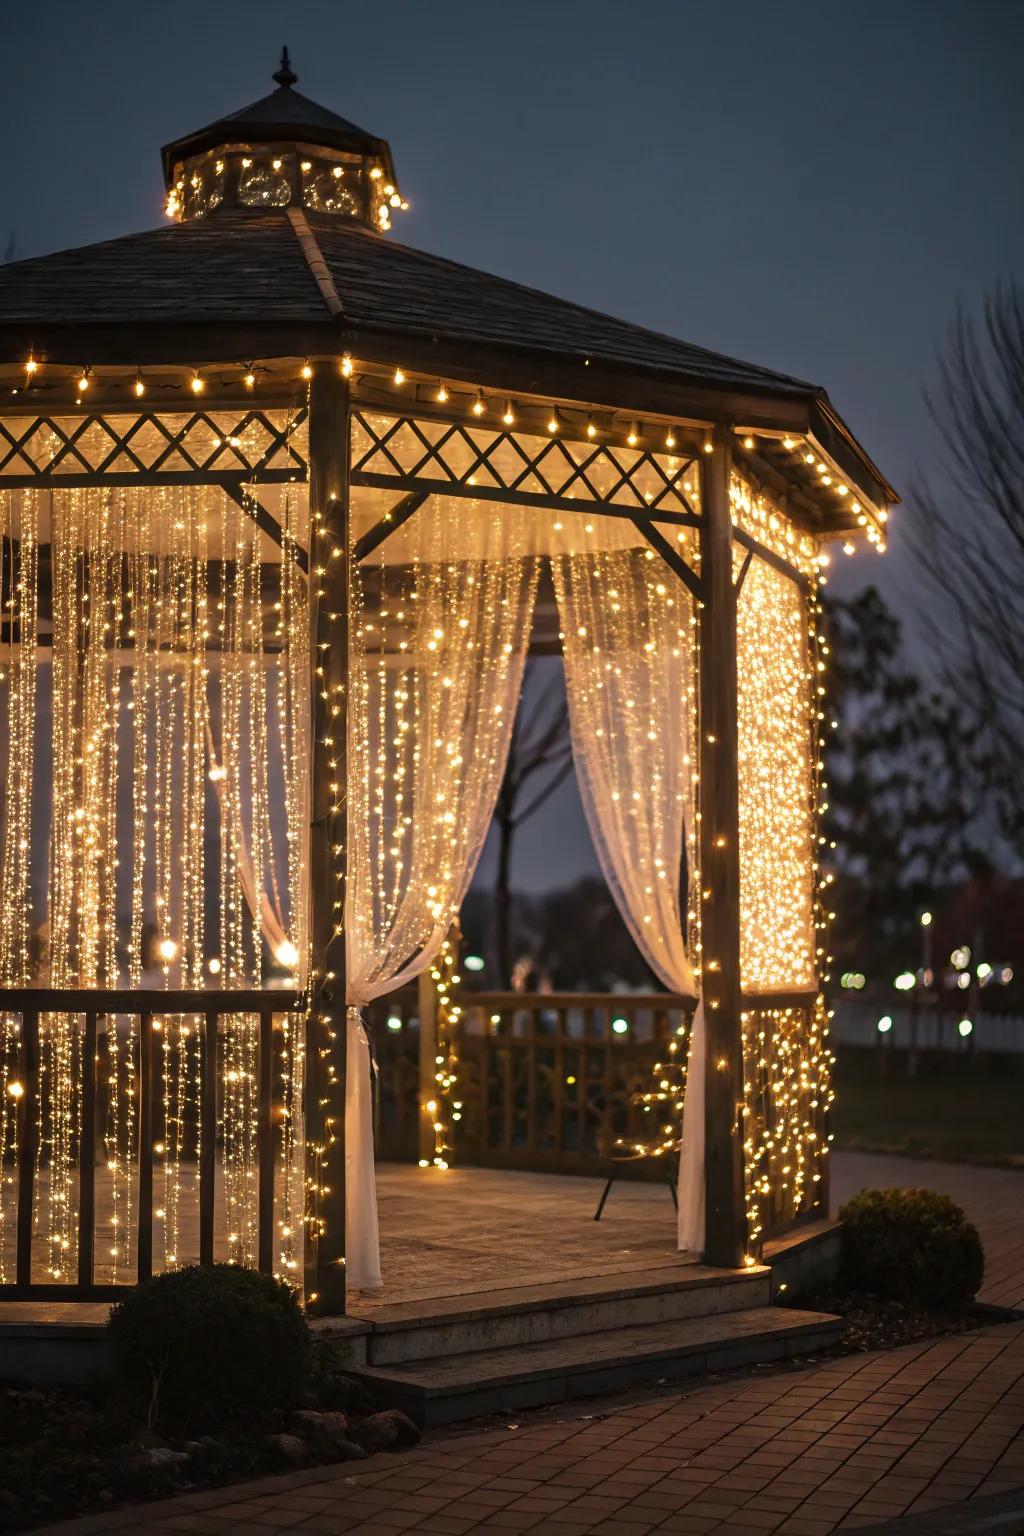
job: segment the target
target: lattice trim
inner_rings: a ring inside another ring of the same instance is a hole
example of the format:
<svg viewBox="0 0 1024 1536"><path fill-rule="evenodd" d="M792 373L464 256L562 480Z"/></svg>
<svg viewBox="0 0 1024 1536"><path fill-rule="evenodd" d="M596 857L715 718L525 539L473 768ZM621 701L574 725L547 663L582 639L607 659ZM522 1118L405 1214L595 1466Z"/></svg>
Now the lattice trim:
<svg viewBox="0 0 1024 1536"><path fill-rule="evenodd" d="M0 479L28 476L45 481L67 475L229 473L246 474L268 469L293 470L304 478L307 470L306 408L292 413L280 410L152 412L60 415L32 418L0 418Z"/></svg>
<svg viewBox="0 0 1024 1536"><path fill-rule="evenodd" d="M368 475L383 476L440 488L446 485L483 488L597 503L609 503L645 512L693 513L698 479L692 458L615 445L586 443L490 428L355 411L352 429L352 480Z"/></svg>

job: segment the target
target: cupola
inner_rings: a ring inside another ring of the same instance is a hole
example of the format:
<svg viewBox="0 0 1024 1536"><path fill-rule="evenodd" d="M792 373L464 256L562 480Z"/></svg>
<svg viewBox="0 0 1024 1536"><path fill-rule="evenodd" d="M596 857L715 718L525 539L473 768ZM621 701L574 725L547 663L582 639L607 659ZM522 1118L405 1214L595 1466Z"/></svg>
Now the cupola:
<svg viewBox="0 0 1024 1536"><path fill-rule="evenodd" d="M262 210L292 206L358 221L380 232L390 229L393 212L408 206L399 193L389 144L294 90L297 78L284 47L279 68L272 77L278 87L266 97L162 148L167 215L179 222L207 217L218 210Z"/></svg>

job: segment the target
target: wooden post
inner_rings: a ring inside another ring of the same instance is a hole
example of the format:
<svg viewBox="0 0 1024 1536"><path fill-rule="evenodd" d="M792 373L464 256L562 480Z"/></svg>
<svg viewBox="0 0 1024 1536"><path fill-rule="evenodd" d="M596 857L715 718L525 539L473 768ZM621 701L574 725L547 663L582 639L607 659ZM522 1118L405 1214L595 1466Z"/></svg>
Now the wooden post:
<svg viewBox="0 0 1024 1536"><path fill-rule="evenodd" d="M309 883L310 978L306 1060L306 1168L308 1204L304 1269L307 1307L314 1315L339 1316L345 1311L345 1121L346 1041L344 937L342 932L347 844L347 709L349 579L348 534L349 394L338 364L319 363L311 382L309 417L311 690L311 809Z"/></svg>
<svg viewBox="0 0 1024 1536"><path fill-rule="evenodd" d="M731 1269L743 1265L746 1241L742 1138L742 1058L739 895L739 834L736 605L732 566L732 529L729 496L731 436L721 428L714 433L711 452L702 456L701 578L703 589L700 636L700 776L703 993L707 1034L705 1082L705 1263Z"/></svg>
<svg viewBox="0 0 1024 1536"><path fill-rule="evenodd" d="M435 1136L433 1128L433 1116L427 1115L425 1105L436 1097L437 1089L437 1025L436 992L429 968L421 972L418 981L419 1043L418 1147L419 1160L433 1164L435 1150Z"/></svg>

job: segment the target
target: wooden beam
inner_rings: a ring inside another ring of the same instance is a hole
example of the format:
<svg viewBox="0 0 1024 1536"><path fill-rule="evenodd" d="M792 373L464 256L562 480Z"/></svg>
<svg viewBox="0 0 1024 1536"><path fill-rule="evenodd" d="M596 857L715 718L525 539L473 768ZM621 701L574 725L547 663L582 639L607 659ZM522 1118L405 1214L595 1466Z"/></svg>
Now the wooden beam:
<svg viewBox="0 0 1024 1536"><path fill-rule="evenodd" d="M641 517L634 517L630 520L652 547L684 584L699 603L703 597L703 587L700 579L678 552L651 523Z"/></svg>
<svg viewBox="0 0 1024 1536"><path fill-rule="evenodd" d="M448 480L392 475L356 470L351 473L351 485L378 489L418 491L425 496L434 495L456 497L530 507L543 511L566 512L590 516L605 515L623 517L630 520L644 514L645 508L596 499L572 498L484 485L472 485L466 480ZM676 526L698 527L701 519L691 512L661 511L655 506L650 513L659 523ZM677 490L680 501L684 499Z"/></svg>
<svg viewBox="0 0 1024 1536"><path fill-rule="evenodd" d="M748 548L740 569L734 583L736 599L738 599L752 560L754 551Z"/></svg>
<svg viewBox="0 0 1024 1536"><path fill-rule="evenodd" d="M702 456L701 578L704 591L700 636L700 777L701 793L702 985L707 1033L705 1081L705 1263L735 1269L743 1264L746 1246L742 1137L743 1080L740 973L740 921L736 597L732 576L732 528L729 493L732 444L729 429L715 429L712 454Z"/></svg>
<svg viewBox="0 0 1024 1536"><path fill-rule="evenodd" d="M353 564L358 565L393 533L412 517L428 498L427 492L411 492L402 497L390 511L372 528L357 541L353 551Z"/></svg>
<svg viewBox="0 0 1024 1536"><path fill-rule="evenodd" d="M251 483L228 483L223 486L225 492L261 530L268 535L279 548L286 550L282 528L259 501L254 492ZM286 548L304 573L308 574L309 562L307 552L293 541Z"/></svg>
<svg viewBox="0 0 1024 1536"><path fill-rule="evenodd" d="M749 563L749 555L753 554L784 576L798 584L805 593L810 589L810 582L803 572L742 529L734 526L733 535L735 542L748 551L748 558L745 562L741 576L736 585L737 593L743 576Z"/></svg>
<svg viewBox="0 0 1024 1536"><path fill-rule="evenodd" d="M310 977L306 1059L306 1139L308 1207L304 1265L307 1307L317 1316L337 1316L345 1311L345 1127L346 1027L345 954L342 932L347 844L347 729L349 565L349 389L336 364L318 364L310 388L310 564L317 575L311 583L311 818L309 856L310 886ZM342 558L330 558L334 548L342 551Z"/></svg>

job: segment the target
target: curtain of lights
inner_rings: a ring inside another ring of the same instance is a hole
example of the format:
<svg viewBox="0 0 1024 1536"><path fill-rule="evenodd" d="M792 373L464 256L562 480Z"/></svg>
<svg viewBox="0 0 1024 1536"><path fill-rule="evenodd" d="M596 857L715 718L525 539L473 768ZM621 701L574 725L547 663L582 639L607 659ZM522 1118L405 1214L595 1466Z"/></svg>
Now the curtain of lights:
<svg viewBox="0 0 1024 1536"><path fill-rule="evenodd" d="M33 983L57 988L250 989L301 976L306 945L302 834L306 811L309 638L306 584L295 560L298 507L288 493L280 496L281 551L219 489L169 486L2 494L5 788L0 853L0 974L6 985ZM156 1264L171 1267L197 1258L203 1016L169 1012L154 1016ZM40 1119L33 1217L34 1279L71 1280L77 1251L77 1178L84 1015L53 1012L40 1020ZM97 1281L133 1280L137 1207L139 1038L136 1018L102 1016L98 1049ZM258 1187L256 1152L258 1024L255 1016L223 1015L218 1046L218 1139L223 1176L221 1257L255 1263ZM284 1013L275 1028L276 1265L282 1273L300 1268L303 1186L301 1159L302 1016ZM2 1020L0 1238L11 1234L18 1020ZM0 1241L0 1265L10 1265L12 1243ZM49 570L37 553L49 537Z"/></svg>
<svg viewBox="0 0 1024 1536"><path fill-rule="evenodd" d="M810 990L815 984L813 897L812 688L807 637L808 615L805 597L797 583L759 558L753 558L745 575L737 606L737 638L741 956L742 986L749 993Z"/></svg>
<svg viewBox="0 0 1024 1536"><path fill-rule="evenodd" d="M418 975L437 956L462 903L482 848L504 771L528 647L538 574L534 515L514 507L435 496L354 572L350 613L349 844L346 910L348 1017L348 1103L347 1272L353 1287L379 1284L368 1051L358 1008Z"/></svg>
<svg viewBox="0 0 1024 1536"><path fill-rule="evenodd" d="M815 909L816 743L819 738L812 600L794 579L755 556L746 571L737 606L741 965L743 992L765 996L766 1003L743 1013L744 1093L744 1147L748 1240L754 1252L767 1231L789 1221L816 1202L828 1148L824 1130L825 1112L832 1099L826 1012L821 998L812 999L817 982ZM734 497L734 511L760 522L760 531L812 578L813 552L803 538L797 540L783 514L759 497ZM772 993L809 993L807 1004L769 1006Z"/></svg>
<svg viewBox="0 0 1024 1536"><path fill-rule="evenodd" d="M4 726L2 738L2 843L0 847L0 980L6 986L26 985L32 978L31 884L32 788L34 775L38 612L38 557L40 498L37 492L0 492L0 634L1 638L0 697ZM19 1060L20 1021L16 1015L0 1015L0 1282L8 1280L16 1214L15 1190L16 1110L20 1095Z"/></svg>
<svg viewBox="0 0 1024 1536"><path fill-rule="evenodd" d="M687 933L697 954L695 905L682 890L683 852L690 891L697 877L694 805L696 741L695 612L687 589L644 540L631 537L613 518L593 520L574 519L557 537L551 567L560 616L570 724L577 781L602 872L636 945L658 979L672 991L697 997L698 985L687 949ZM679 1246L699 1250L703 1242L703 1093L698 1090L686 1108L679 1186ZM678 1092L666 1076L644 1099L661 1117L648 1148L658 1155L676 1146L680 1135ZM689 1072L697 1085L703 1082L704 1020L698 1005L689 1050ZM693 560L690 535L683 535L684 553Z"/></svg>

